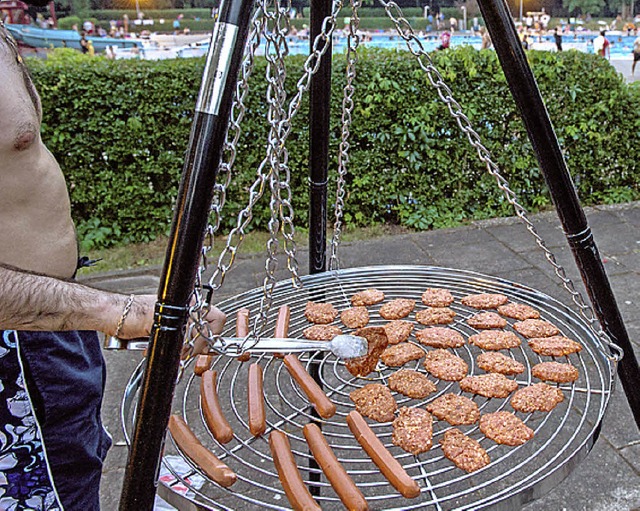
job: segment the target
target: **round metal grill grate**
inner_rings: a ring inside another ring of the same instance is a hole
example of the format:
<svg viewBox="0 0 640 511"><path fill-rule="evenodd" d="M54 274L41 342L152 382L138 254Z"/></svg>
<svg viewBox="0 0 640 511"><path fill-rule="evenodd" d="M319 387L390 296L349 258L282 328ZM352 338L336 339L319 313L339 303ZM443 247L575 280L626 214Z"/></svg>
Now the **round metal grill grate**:
<svg viewBox="0 0 640 511"><path fill-rule="evenodd" d="M372 510L406 509L477 509L493 507L516 510L524 502L536 498L563 479L588 452L595 441L612 387L614 369L598 338L579 315L556 300L533 289L512 282L471 272L435 267L401 266L379 266L344 270L303 277L304 289L293 289L287 281L277 286L265 335L272 334L278 306L285 304L291 307L290 337L302 337L302 332L309 324L303 314L307 301L329 301L340 310L350 307L349 296L372 286L385 292L385 302L396 297L416 299L416 311L426 307L419 300L426 287L448 288L457 300L450 306L458 315L450 326L467 337L478 332L465 322L479 311L462 305L459 298L473 293L503 293L512 301L536 307L542 318L556 325L562 334L583 344L583 351L565 358L580 370L580 378L573 384L561 385L565 398L551 413L516 414L535 431L534 439L519 447L500 446L484 437L476 425L458 428L479 441L491 457L491 465L468 475L443 456L439 443L450 424L435 420L433 449L416 457L391 444L391 423L367 422L423 490L417 499L405 499L393 489L356 442L346 424L345 417L354 407L348 393L370 382L385 383L388 376L397 370L380 363L377 370L365 378L354 378L339 360L326 352L299 356L308 369L314 363L325 391L339 409L334 417L322 421L322 430L335 453L367 499ZM218 372L218 396L236 436L226 445L217 444L207 429L199 405L199 380L188 368L176 391L175 404L203 444L209 447L238 474L238 482L230 489L222 488L207 480L200 490L186 482L191 472L179 479L191 489L186 501L164 487L160 493L174 499L181 509L290 509L275 470L267 441L270 429L286 431L304 480L319 490L318 502L323 509L343 509L342 504L319 471L309 467L311 461L301 427L315 419L311 405L292 379L280 359L265 355L251 358L263 366L268 429L262 438L253 438L248 429L246 384L248 363L217 356L212 367ZM217 305L229 316L225 335L234 335L236 310L246 307L258 314L262 288L244 293ZM129 381L123 403L123 427L130 430L143 369L141 365ZM520 388L536 381L531 375L531 367L544 359L532 352L525 342L509 354L526 366L525 372L517 377ZM399 406L421 407L447 392L461 393L458 383L436 380L438 391L421 401L393 393ZM482 414L504 409L512 411L507 399L491 399L465 394L476 401ZM481 349L467 344L453 351L467 362L470 374L484 374L474 362ZM371 327L388 322L378 315L380 305L369 307ZM420 360L404 366L425 372ZM512 319L504 330L513 331ZM168 470L175 472L171 464L164 460ZM335 324L348 331L336 318Z"/></svg>

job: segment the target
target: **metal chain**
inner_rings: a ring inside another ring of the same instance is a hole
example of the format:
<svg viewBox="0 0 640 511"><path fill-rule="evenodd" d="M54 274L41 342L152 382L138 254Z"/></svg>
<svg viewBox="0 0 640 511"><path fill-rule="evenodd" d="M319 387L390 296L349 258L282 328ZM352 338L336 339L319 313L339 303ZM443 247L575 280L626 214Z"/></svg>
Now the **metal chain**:
<svg viewBox="0 0 640 511"><path fill-rule="evenodd" d="M209 281L209 291L218 290L222 285L226 274L234 264L237 252L245 236L245 231L253 217L253 208L264 193L267 180L271 180L272 168L269 155L260 163L256 172L257 177L249 190L249 200L247 206L238 213L236 225L228 234L226 245L219 256L217 268ZM341 0L333 0L331 15L325 18L319 35L314 39L311 52L305 61L303 68L303 74L296 84L296 93L290 101L286 114L280 122L278 131L279 143L283 148L291 130L291 121L298 112L301 106L303 96L309 89L311 78L318 70L322 57L326 54L333 33L337 24L337 19L343 4ZM254 342L248 337L239 350L234 346L224 344L220 336L213 335L208 325L204 322L197 326L197 333L206 339L215 351L232 356L241 355ZM293 219L293 210L290 204L290 189L286 198L282 202L283 206L288 208L288 218ZM261 4L261 16L268 14L268 1L264 0ZM291 223L290 232L293 236L293 224ZM267 288L267 293L273 292L273 288ZM262 24L263 30L266 24L266 19Z"/></svg>
<svg viewBox="0 0 640 511"><path fill-rule="evenodd" d="M472 127L469 119L463 112L459 103L453 98L451 89L447 85L409 23L403 16L401 10L395 2L388 2L380 0L387 14L395 25L398 33L406 42L408 50L416 57L420 67L424 70L441 99L447 106L450 113L477 152L480 160L484 162L489 173L494 177L508 202L513 206L517 216L519 217L544 253L546 258L554 269L555 273L571 296L572 300L591 329L600 339L610 352L607 356L614 361L620 360L622 356L622 349L611 340L601 327L596 326L597 320L592 308L587 305L562 266L558 263L553 253L549 250L533 224L528 218L526 209L518 202L516 194L509 188L509 183L501 174L497 165L493 162L489 151L482 143L480 136Z"/></svg>
<svg viewBox="0 0 640 511"><path fill-rule="evenodd" d="M267 0L260 3L266 20L265 29L265 40L266 76L267 84L266 99L269 106L267 116L270 126L267 138L267 160L270 166L269 175L269 182L271 193L270 207L271 215L268 225L270 237L267 243L267 258L265 262L265 276L263 280L263 294L261 299L259 313L255 320L251 337L256 340L262 333L267 322L267 315L271 307L273 294L276 284L275 273L278 267L277 253L279 244L278 235L280 228L280 208L281 204L280 193L281 181L280 177L282 148L279 135L279 125L285 114L284 105L286 101L286 68L284 59L288 52L286 37L288 17L287 2L282 3L278 0L274 2L274 11L269 13Z"/></svg>
<svg viewBox="0 0 640 511"><path fill-rule="evenodd" d="M356 77L357 51L359 43L358 29L360 20L359 21L358 9L361 5L361 0L351 0L352 13L349 24L349 32L347 36L347 49L346 58L347 62L346 75L346 83L343 91L342 110L341 123L342 121L341 139L338 156L338 175L337 179L334 229L330 247L331 251L329 263L329 270L334 271L339 270L338 250L340 243L346 186L345 180L348 170L350 142L349 144L350 129L352 121L352 113L354 109L353 97L355 90L353 83Z"/></svg>
<svg viewBox="0 0 640 511"><path fill-rule="evenodd" d="M226 200L226 194L232 178L232 170L236 158L238 142L242 133L241 124L246 112L245 100L249 90L248 82L254 67L256 51L260 44L260 35L262 31L261 10L256 8L251 23L251 28L246 49L241 67L241 77L237 82L231 109L229 127L225 136L222 159L218 168L218 179L214 189L210 215L210 222L207 226L201 256L201 264L197 273L194 294L195 303L190 309L190 314L192 321L185 339L187 344L192 344L194 339L198 334L210 339L212 333L205 318L212 304L205 298L203 288L203 275L209 266L208 255L213 248L215 235L218 231L222 220L222 209ZM218 260L218 271L224 274L225 270ZM213 287L213 278L208 284L209 289Z"/></svg>
<svg viewBox="0 0 640 511"><path fill-rule="evenodd" d="M222 212L226 199L226 194L232 178L232 169L236 159L238 142L242 133L241 124L246 113L245 100L249 91L248 81L253 71L256 51L260 44L260 34L262 30L261 10L256 8L251 23L251 29L248 39L247 48L241 66L241 78L237 82L231 110L229 126L225 138L223 149L223 157L218 169L218 176L225 176L224 180L218 179L215 187L211 210L211 222L206 229L209 241L203 252L203 267L207 269L207 254L214 245L214 236L219 230L222 218Z"/></svg>
<svg viewBox="0 0 640 511"><path fill-rule="evenodd" d="M249 91L248 81L254 67L256 51L260 44L260 35L263 31L264 22L261 18L262 11L258 8L255 12L252 21L252 27L249 37L249 43L241 68L242 76L237 84L231 113L229 130L225 139L223 162L219 167L219 173L227 174L223 184L219 180L214 189L214 198L212 204L212 210L213 222L207 227L207 236L210 242L209 247L213 246L214 235L218 232L221 221L221 212L226 200L226 192L230 184L232 175L231 171L236 157L237 146L241 133L241 123L246 112L245 101ZM214 289L218 289L224 280L227 271L231 268L236 252L233 248L235 243L242 241L236 238L236 233L233 229L229 234L225 248L219 256L216 268L208 283ZM257 199L251 200L255 191L255 182L249 192L249 208L253 207ZM238 220L238 225L242 225L243 212L241 210ZM206 256L208 251L203 253L205 270L207 266ZM232 132L233 137L229 138Z"/></svg>

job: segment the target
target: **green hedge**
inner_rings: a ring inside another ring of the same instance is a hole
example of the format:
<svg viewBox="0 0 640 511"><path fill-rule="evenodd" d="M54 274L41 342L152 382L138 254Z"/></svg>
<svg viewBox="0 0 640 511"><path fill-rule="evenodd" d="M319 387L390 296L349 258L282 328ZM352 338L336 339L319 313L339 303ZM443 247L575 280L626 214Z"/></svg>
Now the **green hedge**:
<svg viewBox="0 0 640 511"><path fill-rule="evenodd" d="M110 61L57 50L48 61L29 59L29 66L44 103L43 139L59 161L68 179L74 216L86 247L147 240L167 231L189 134L194 105L204 64L203 59L160 61ZM413 59L406 52L362 51L359 62L353 118L346 210L347 223L360 226L391 222L421 229L435 228L475 219L513 214L495 183ZM606 60L574 51L560 53L532 52L528 55L584 204L640 199L640 88L629 87ZM431 54L435 63L523 204L534 211L551 203L525 131L518 116L494 52L463 48ZM228 194L224 228L230 228L240 207L247 202L247 190L264 155L266 135L265 62L259 58L254 71L232 189ZM306 95L300 113L295 119L288 146L297 225L307 224L308 109ZM337 146L340 138L339 116L343 82L344 56L335 56L332 98L331 175L335 178ZM289 58L288 98L292 98L304 59L299 56ZM255 227L265 229L269 213L268 201L263 199L256 208Z"/></svg>

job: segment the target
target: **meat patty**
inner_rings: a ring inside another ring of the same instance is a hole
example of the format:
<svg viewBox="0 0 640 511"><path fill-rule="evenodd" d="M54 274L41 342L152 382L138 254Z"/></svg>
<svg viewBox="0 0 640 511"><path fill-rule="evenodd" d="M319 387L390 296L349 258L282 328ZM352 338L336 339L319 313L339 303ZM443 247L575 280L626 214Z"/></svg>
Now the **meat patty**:
<svg viewBox="0 0 640 511"><path fill-rule="evenodd" d="M523 373L525 370L525 366L512 358L498 352L486 352L479 354L476 360L478 367L489 373L500 373L506 375L514 375Z"/></svg>
<svg viewBox="0 0 640 511"><path fill-rule="evenodd" d="M494 312L481 312L467 319L467 323L472 327L478 329L498 329L506 327L507 321L503 317L498 314Z"/></svg>
<svg viewBox="0 0 640 511"><path fill-rule="evenodd" d="M564 400L564 396L561 390L544 383L540 382L521 389L516 392L511 399L510 403L515 410L526 413L530 413L536 411L549 412L558 404Z"/></svg>
<svg viewBox="0 0 640 511"><path fill-rule="evenodd" d="M476 471L490 463L490 458L486 451L477 440L471 438L464 434L459 430L454 428L445 432L441 445L444 456L455 464L459 468L469 473Z"/></svg>
<svg viewBox="0 0 640 511"><path fill-rule="evenodd" d="M528 343L530 348L536 353L540 355L558 357L566 356L582 351L582 346L577 342L564 336L550 336L552 337L534 338L529 339Z"/></svg>
<svg viewBox="0 0 640 511"><path fill-rule="evenodd" d="M531 338L550 337L559 334L559 329L551 323L544 320L536 319L528 319L523 321L514 323L513 328L522 335L527 338Z"/></svg>
<svg viewBox="0 0 640 511"><path fill-rule="evenodd" d="M351 297L351 302L353 306L368 306L380 303L384 300L385 296L383 292L374 288L370 288L356 293Z"/></svg>
<svg viewBox="0 0 640 511"><path fill-rule="evenodd" d="M388 342L385 330L381 327L365 327L355 331L354 335L366 338L368 342L368 351L366 355L359 357L349 359L345 361L345 366L350 373L354 376L358 376L362 377L367 375L375 369L381 355L387 346Z"/></svg>
<svg viewBox="0 0 640 511"><path fill-rule="evenodd" d="M524 304L510 302L497 308L498 313L503 316L521 321L528 319L539 319L540 313L532 307Z"/></svg>
<svg viewBox="0 0 640 511"><path fill-rule="evenodd" d="M413 399L422 399L426 397L437 390L436 385L425 375L417 371L409 369L402 369L390 375L388 379L388 385L390 389Z"/></svg>
<svg viewBox="0 0 640 511"><path fill-rule="evenodd" d="M433 420L431 414L424 409L403 407L399 411L398 417L393 422L393 427L392 440L393 444L412 454L417 455L426 452L432 447L433 427Z"/></svg>
<svg viewBox="0 0 640 511"><path fill-rule="evenodd" d="M463 346L465 343L465 339L459 332L447 327L430 327L420 330L416 330L414 335L421 344L436 348L457 348Z"/></svg>
<svg viewBox="0 0 640 511"><path fill-rule="evenodd" d="M460 388L464 391L490 398L505 398L518 388L518 383L508 378L502 374L496 373L489 373L480 375L466 377L459 382Z"/></svg>
<svg viewBox="0 0 640 511"><path fill-rule="evenodd" d="M387 334L389 344L397 344L406 341L409 337L414 327L412 322L404 320L395 320L383 325Z"/></svg>
<svg viewBox="0 0 640 511"><path fill-rule="evenodd" d="M337 309L330 303L325 303L308 301L305 308L304 315L309 322L317 324L329 324L337 317L338 313Z"/></svg>
<svg viewBox="0 0 640 511"><path fill-rule="evenodd" d="M534 437L534 431L530 428L520 419L511 412L501 411L482 415L479 422L479 430L488 438L499 444L514 446L522 445Z"/></svg>
<svg viewBox="0 0 640 511"><path fill-rule="evenodd" d="M378 422L389 422L395 419L394 413L397 409L397 404L387 386L377 383L373 383L352 391L349 396L354 403L357 411L363 415L372 419Z"/></svg>
<svg viewBox="0 0 640 511"><path fill-rule="evenodd" d="M479 347L480 349L495 351L499 350L515 348L521 345L521 340L517 335L512 332L501 331L497 330L485 330L477 334L471 335L469 338L469 343Z"/></svg>
<svg viewBox="0 0 640 511"><path fill-rule="evenodd" d="M453 426L462 425L468 425L476 423L480 417L480 412L477 404L472 400L466 397L452 393L448 393L439 397L427 405L427 410L440 420L444 420Z"/></svg>
<svg viewBox="0 0 640 511"><path fill-rule="evenodd" d="M508 297L502 294L488 293L482 293L478 294L467 295L461 299L462 304L477 309L495 309L499 306L508 303Z"/></svg>
<svg viewBox="0 0 640 511"><path fill-rule="evenodd" d="M399 298L383 304L380 308L379 313L382 318L390 320L398 320L408 316L415 308L415 300Z"/></svg>
<svg viewBox="0 0 640 511"><path fill-rule="evenodd" d="M450 291L440 288L427 288L423 293L421 297L422 303L428 306L433 307L441 308L442 307L447 307L453 303L454 299Z"/></svg>
<svg viewBox="0 0 640 511"><path fill-rule="evenodd" d="M368 324L369 320L369 314L367 308L363 306L357 306L345 310L340 313L340 318L342 322L346 327L351 328L360 328L364 327Z"/></svg>
<svg viewBox="0 0 640 511"><path fill-rule="evenodd" d="M425 356L425 351L417 345L410 343L400 343L400 344L389 346L385 349L380 358L384 364L390 367L398 367L402 366L410 361L418 360Z"/></svg>
<svg viewBox="0 0 640 511"><path fill-rule="evenodd" d="M453 322L456 315L455 311L446 307L439 308L430 308L422 310L416 312L416 320L423 325L428 325L449 324Z"/></svg>
<svg viewBox="0 0 640 511"><path fill-rule="evenodd" d="M426 370L435 377L447 381L459 381L467 375L468 371L468 365L463 359L455 355L444 349L438 349L428 352L425 356L425 360L423 364Z"/></svg>
<svg viewBox="0 0 640 511"><path fill-rule="evenodd" d="M576 367L569 363L563 363L552 361L548 361L537 364L533 366L531 371L533 376L541 380L554 382L557 383L571 383L577 380L579 376L579 372Z"/></svg>
<svg viewBox="0 0 640 511"><path fill-rule="evenodd" d="M310 340L331 340L336 336L342 334L342 330L339 327L331 325L314 325L303 330L303 336Z"/></svg>

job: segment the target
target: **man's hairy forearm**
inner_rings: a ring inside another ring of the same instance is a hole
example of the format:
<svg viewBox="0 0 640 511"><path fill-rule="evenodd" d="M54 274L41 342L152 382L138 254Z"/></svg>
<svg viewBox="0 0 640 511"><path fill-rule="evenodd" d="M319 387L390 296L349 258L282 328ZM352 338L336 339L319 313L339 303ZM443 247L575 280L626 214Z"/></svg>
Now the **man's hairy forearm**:
<svg viewBox="0 0 640 511"><path fill-rule="evenodd" d="M94 289L77 283L26 272L0 264L0 329L61 331L62 330L96 330L113 334L127 297Z"/></svg>

